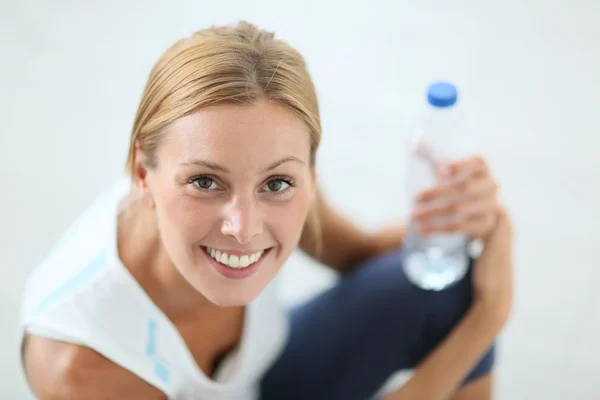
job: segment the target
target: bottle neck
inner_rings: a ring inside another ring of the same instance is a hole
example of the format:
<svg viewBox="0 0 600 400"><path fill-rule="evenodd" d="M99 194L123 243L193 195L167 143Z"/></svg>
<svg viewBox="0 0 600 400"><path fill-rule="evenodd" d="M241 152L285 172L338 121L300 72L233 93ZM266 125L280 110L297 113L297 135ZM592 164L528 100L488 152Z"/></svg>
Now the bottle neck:
<svg viewBox="0 0 600 400"><path fill-rule="evenodd" d="M458 115L456 106L442 108L438 107L430 106L427 112L423 122L421 135L423 139L435 148L437 148L442 151L449 150L453 150L457 143L462 140L462 132L458 123Z"/></svg>

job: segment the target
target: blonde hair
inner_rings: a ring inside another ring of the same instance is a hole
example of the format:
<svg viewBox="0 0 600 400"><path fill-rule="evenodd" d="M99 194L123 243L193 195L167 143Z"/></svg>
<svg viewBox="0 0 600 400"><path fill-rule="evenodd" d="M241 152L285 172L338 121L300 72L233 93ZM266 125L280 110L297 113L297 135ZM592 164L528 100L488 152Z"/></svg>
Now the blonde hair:
<svg viewBox="0 0 600 400"><path fill-rule="evenodd" d="M276 101L292 112L307 125L310 137L310 161L313 168L316 161L316 154L321 138L321 126L316 92L304 60L300 53L283 41L274 38L274 33L261 30L247 22L243 21L234 26L216 26L196 32L189 37L179 40L164 53L151 70L138 108L132 130L126 167L129 174L133 177L135 152L138 144L145 157L144 162L149 169L157 165L156 152L167 127L177 119L212 105L221 104L251 104L263 96ZM319 236L321 230L316 208L312 207L306 226Z"/></svg>

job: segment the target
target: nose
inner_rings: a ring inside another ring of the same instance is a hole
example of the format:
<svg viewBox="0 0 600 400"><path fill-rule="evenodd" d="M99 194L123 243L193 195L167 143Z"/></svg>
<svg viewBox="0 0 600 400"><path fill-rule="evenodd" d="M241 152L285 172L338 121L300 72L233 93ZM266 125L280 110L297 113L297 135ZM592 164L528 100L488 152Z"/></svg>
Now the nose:
<svg viewBox="0 0 600 400"><path fill-rule="evenodd" d="M257 236L263 232L263 227L261 211L256 199L252 196L237 196L228 203L225 209L221 230L223 235L232 236L241 244L248 244Z"/></svg>

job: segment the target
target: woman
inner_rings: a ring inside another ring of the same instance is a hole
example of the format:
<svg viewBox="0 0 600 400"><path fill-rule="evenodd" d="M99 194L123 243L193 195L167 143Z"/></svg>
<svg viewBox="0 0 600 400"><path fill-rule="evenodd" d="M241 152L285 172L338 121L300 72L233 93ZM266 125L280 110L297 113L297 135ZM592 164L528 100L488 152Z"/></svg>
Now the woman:
<svg viewBox="0 0 600 400"><path fill-rule="evenodd" d="M465 280L441 293L424 292L407 283L399 264L403 230L399 226L373 235L362 232L331 208L319 193L314 165L321 132L316 93L302 57L291 47L246 22L233 27L213 27L178 42L162 56L150 74L133 127L127 164L129 176L118 183L85 212L28 280L22 313L24 371L33 392L41 399L366 399L374 395L390 375L402 369L416 368L412 379L385 399L481 399L490 398L494 339L505 323L511 304L511 235L508 219L496 200L496 186L483 160L474 157L445 166L447 177L469 175L466 181L449 180L421 194L414 221L425 232L461 230L485 241L485 248ZM334 288L288 313L277 304L273 279L296 246L344 275ZM432 217L457 214L464 216L461 224L437 227L427 224ZM451 209L432 206L435 200L463 195L464 201Z"/></svg>

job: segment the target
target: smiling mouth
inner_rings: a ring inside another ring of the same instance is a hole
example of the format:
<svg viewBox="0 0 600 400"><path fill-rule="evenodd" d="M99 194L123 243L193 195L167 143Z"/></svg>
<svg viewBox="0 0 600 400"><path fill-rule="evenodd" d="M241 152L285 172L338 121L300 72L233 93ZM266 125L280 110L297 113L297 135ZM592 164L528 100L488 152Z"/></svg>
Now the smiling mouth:
<svg viewBox="0 0 600 400"><path fill-rule="evenodd" d="M271 249L270 248L253 253L245 255L231 255L227 253L207 247L202 246L203 250L212 258L218 262L230 268L237 269L242 269L247 268L252 265L261 260Z"/></svg>

